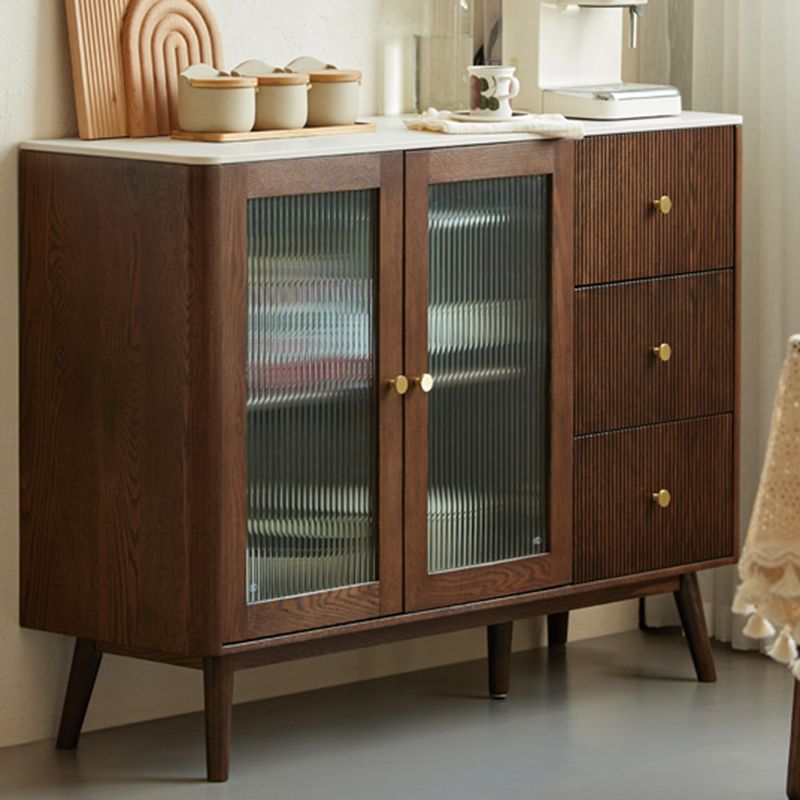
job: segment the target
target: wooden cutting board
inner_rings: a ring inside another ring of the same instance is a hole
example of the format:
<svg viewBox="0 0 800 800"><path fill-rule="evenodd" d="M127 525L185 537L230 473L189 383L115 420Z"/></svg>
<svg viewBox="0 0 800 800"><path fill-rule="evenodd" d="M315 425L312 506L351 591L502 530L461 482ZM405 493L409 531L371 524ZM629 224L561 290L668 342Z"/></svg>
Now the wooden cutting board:
<svg viewBox="0 0 800 800"><path fill-rule="evenodd" d="M206 0L131 0L123 22L121 45L127 113L128 135L135 137L166 135L178 127L177 109L178 75L191 64L206 63L219 69L223 69L222 40L218 25Z"/></svg>
<svg viewBox="0 0 800 800"><path fill-rule="evenodd" d="M70 50L79 134L82 139L114 138L127 136L126 106L120 43L123 19L129 0L65 0Z"/></svg>

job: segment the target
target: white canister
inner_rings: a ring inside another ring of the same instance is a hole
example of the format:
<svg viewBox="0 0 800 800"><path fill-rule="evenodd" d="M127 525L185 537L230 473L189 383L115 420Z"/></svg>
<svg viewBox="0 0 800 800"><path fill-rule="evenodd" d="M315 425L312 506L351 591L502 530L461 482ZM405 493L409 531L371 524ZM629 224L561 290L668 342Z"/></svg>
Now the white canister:
<svg viewBox="0 0 800 800"><path fill-rule="evenodd" d="M191 132L240 133L251 131L255 123L257 78L233 77L202 63L190 67L180 74L178 93L178 116L181 130Z"/></svg>
<svg viewBox="0 0 800 800"><path fill-rule="evenodd" d="M251 60L237 66L233 71L233 75L255 77L258 82L255 130L283 130L301 129L305 127L308 115L308 102L309 78L307 74L293 73L278 69L261 61Z"/></svg>
<svg viewBox="0 0 800 800"><path fill-rule="evenodd" d="M359 91L362 75L360 71L352 70L327 69L308 73L311 83L308 99L309 110L308 117L308 125L313 127L351 125L357 121L359 106Z"/></svg>

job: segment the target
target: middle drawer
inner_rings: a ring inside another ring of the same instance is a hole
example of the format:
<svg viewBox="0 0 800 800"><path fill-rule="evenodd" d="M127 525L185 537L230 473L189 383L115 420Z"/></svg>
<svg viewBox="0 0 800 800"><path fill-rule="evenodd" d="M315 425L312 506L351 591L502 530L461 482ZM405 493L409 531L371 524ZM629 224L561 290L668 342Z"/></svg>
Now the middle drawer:
<svg viewBox="0 0 800 800"><path fill-rule="evenodd" d="M733 271L723 271L578 289L575 295L575 434L585 434L710 414L733 411L734 369L734 327L735 297Z"/></svg>

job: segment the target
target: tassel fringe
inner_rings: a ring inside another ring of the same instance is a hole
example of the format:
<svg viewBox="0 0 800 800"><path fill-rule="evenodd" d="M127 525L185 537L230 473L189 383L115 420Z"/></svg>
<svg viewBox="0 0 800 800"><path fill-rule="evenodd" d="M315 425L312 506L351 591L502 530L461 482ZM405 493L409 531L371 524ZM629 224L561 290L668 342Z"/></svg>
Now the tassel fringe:
<svg viewBox="0 0 800 800"><path fill-rule="evenodd" d="M740 587L736 594L732 606L732 610L735 614L748 616L755 612L755 607L749 600Z"/></svg>
<svg viewBox="0 0 800 800"><path fill-rule="evenodd" d="M768 652L768 655L776 661L784 664L789 665L796 661L798 656L797 646L791 633L790 627L785 626L773 645Z"/></svg>
<svg viewBox="0 0 800 800"><path fill-rule="evenodd" d="M743 632L747 636L757 639L767 638L773 636L776 632L773 626L757 612L750 616Z"/></svg>

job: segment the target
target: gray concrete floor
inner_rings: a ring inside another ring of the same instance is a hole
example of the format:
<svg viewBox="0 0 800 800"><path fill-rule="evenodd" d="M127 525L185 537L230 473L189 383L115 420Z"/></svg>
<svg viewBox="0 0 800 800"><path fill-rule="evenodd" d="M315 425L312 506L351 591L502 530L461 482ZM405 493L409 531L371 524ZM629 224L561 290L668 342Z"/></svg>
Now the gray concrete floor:
<svg viewBox="0 0 800 800"><path fill-rule="evenodd" d="M792 686L788 671L762 657L716 647L719 683L707 686L695 683L688 653L680 635L647 635L636 632L578 642L556 655L541 650L514 656L511 694L506 702L486 699L484 662L475 662L238 706L234 709L232 775L228 785L207 785L202 779L204 768L202 716L196 714L87 734L77 753L55 753L51 741L0 750L0 795L4 798L64 798L132 800L136 798L264 798L268 800L479 800L668 800L734 800L779 800L783 798Z"/></svg>

